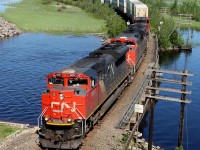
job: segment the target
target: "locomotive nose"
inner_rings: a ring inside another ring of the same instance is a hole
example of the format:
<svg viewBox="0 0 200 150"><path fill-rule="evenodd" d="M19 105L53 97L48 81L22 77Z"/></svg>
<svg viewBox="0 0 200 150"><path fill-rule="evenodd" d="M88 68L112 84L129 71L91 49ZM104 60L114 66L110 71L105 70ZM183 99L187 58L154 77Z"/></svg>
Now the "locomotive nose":
<svg viewBox="0 0 200 150"><path fill-rule="evenodd" d="M72 110L73 108L72 99L74 92L74 90L69 90L71 91L52 91L51 98L50 96L51 100L51 118L54 118L68 121L69 119L73 119L69 116L71 116L73 110Z"/></svg>

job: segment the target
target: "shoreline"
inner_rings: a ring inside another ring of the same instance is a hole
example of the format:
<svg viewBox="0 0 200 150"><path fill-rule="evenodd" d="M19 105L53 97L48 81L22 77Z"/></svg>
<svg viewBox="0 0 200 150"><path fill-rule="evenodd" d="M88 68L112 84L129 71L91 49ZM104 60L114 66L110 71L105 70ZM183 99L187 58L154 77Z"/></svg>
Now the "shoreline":
<svg viewBox="0 0 200 150"><path fill-rule="evenodd" d="M9 5L14 7L16 8L9 8L3 13L0 15L8 21L14 23L18 28L24 32L42 32L50 34L74 34L78 35L85 34L103 34L107 32L106 28L106 24L105 20L95 17L91 14L86 12L80 8L69 5L59 4L53 1L52 3L48 4L44 4L40 3L40 0L24 0L20 3L16 3ZM59 9L62 8L61 10Z"/></svg>
<svg viewBox="0 0 200 150"><path fill-rule="evenodd" d="M22 31L17 28L16 25L13 24L8 22L9 21L7 21L2 17L0 17L0 39L3 39L8 37L12 37L16 35L18 35L22 33Z"/></svg>
<svg viewBox="0 0 200 150"><path fill-rule="evenodd" d="M16 123L12 122L0 121L0 126L1 124L4 125L8 125L12 127L16 127L21 129L25 129L30 128L30 125L28 124Z"/></svg>
<svg viewBox="0 0 200 150"><path fill-rule="evenodd" d="M19 123L7 122L0 121L0 125L4 125L12 127L19 128L18 130L12 133L3 139L0 143L0 149L9 149L11 147L16 149L18 146L18 144L14 146L12 146L12 143L17 141L17 143L21 142L21 143L22 144L26 144L27 137L30 137L30 134L31 135L37 136L36 131L37 133L38 127L36 126L32 127L31 128L29 124L23 124ZM25 142L22 142L20 140L21 137L24 141ZM33 144L35 145L36 148L37 146L37 144ZM30 142L31 140L31 138L30 138Z"/></svg>

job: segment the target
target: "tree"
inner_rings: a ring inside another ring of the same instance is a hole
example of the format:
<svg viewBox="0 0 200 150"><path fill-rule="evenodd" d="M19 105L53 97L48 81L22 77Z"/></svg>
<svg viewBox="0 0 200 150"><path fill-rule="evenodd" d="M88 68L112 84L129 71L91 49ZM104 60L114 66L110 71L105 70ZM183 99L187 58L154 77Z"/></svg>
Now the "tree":
<svg viewBox="0 0 200 150"><path fill-rule="evenodd" d="M171 10L175 16L176 15L179 13L178 9L179 11L178 4L178 0L174 0L174 2L171 8Z"/></svg>

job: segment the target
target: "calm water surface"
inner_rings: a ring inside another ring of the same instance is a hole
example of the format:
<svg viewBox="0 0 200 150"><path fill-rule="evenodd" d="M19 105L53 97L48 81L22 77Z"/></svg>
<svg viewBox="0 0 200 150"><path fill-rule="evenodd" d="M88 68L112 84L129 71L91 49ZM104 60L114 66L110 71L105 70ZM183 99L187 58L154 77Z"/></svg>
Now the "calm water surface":
<svg viewBox="0 0 200 150"><path fill-rule="evenodd" d="M39 34L27 33L16 37L0 41L0 71L1 75L0 88L0 120L33 124L34 126L37 122L37 118L41 111L41 94L44 89L45 91L45 76L49 73L64 67L78 59L87 55L91 51L99 47L101 43L99 38L91 36L56 36L44 34ZM188 96L188 99L192 99L192 103L187 105L186 112L184 138L183 145L185 150L200 150L199 130L200 126L200 102L199 98L200 80L200 32L193 32L192 39L195 44L192 53L188 54L187 59L187 69L195 73L195 77L189 77L188 80L193 82L193 86L188 88L188 90L192 90L192 95ZM158 145L167 150L172 150L177 146L179 120L180 104L175 102L159 101L156 106L155 113L154 144ZM184 67L186 53L172 53L163 53L160 59L161 68L182 70ZM175 87L180 88L182 87L171 84L162 83L162 87ZM180 79L180 76L166 75L164 77ZM148 138L148 129L145 128L144 137ZM171 96L180 97L179 95L174 94ZM162 95L169 95L165 91Z"/></svg>
<svg viewBox="0 0 200 150"><path fill-rule="evenodd" d="M27 33L16 37L0 41L0 75L1 73L0 82L0 120L33 124L37 124L37 118L41 112L41 94L44 89L45 91L45 76L51 72L56 71L77 60L87 55L90 51L94 50L99 47L100 47L101 43L100 38L92 36L56 36L44 34L37 34Z"/></svg>
<svg viewBox="0 0 200 150"><path fill-rule="evenodd" d="M188 95L187 98L192 100L192 103L186 105L185 114L184 138L183 145L185 150L200 150L200 137L199 139L200 131L200 99L199 101L200 93L199 91L200 87L200 32L193 31L192 36L193 48L192 53L188 54L184 53L177 53L173 52L169 53L162 53L160 57L160 64L162 68L174 70L183 70L185 62L186 54L187 56L187 70L192 71L195 75L192 77L188 77L188 81L190 81L194 84L191 86L187 86L187 90L192 90L192 95ZM155 113L154 132L154 144L159 146L167 150L174 150L177 145L178 138L179 124L180 104L175 102L169 102L160 100L156 105ZM177 86L174 84L161 83L161 87L177 88L181 89L181 86ZM163 78L167 78L182 79L177 75L169 75L165 74ZM170 95L166 92L161 92L161 95L173 96L179 98L180 98L180 94L174 94ZM145 129L144 135L148 140L148 129ZM186 37L185 31L183 33L184 37Z"/></svg>
<svg viewBox="0 0 200 150"><path fill-rule="evenodd" d="M0 13L5 12L6 9L9 8L13 8L10 6L7 5L13 3L17 3L23 0L0 0Z"/></svg>

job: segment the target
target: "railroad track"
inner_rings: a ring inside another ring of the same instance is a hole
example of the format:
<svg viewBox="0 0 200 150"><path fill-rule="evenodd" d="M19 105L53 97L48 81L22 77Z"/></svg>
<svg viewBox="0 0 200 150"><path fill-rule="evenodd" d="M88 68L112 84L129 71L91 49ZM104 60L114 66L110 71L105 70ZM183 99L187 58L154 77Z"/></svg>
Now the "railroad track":
<svg viewBox="0 0 200 150"><path fill-rule="evenodd" d="M136 74L135 79L131 85L127 87L126 88L115 103L103 118L86 137L83 142L83 144L80 150L108 150L112 149L115 150L123 149L124 145L120 142L122 138L124 133L126 132L125 129L116 129L116 126L120 119L131 102L131 98L137 93L134 92L138 90L137 89L142 83L146 69L148 68L148 65L151 61L154 54L153 49L154 48L153 37L151 37L150 40L148 47L147 53L144 59L144 61L141 65Z"/></svg>

